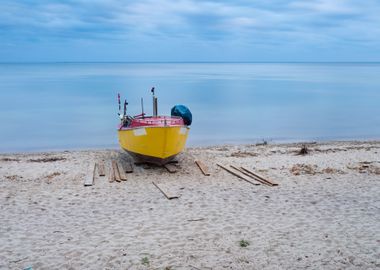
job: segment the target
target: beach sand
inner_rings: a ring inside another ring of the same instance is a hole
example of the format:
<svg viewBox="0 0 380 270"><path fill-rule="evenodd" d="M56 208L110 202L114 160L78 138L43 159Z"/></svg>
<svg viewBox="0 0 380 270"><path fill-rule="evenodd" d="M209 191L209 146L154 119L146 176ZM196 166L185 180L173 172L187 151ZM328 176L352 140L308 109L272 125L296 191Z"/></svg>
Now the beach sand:
<svg viewBox="0 0 380 270"><path fill-rule="evenodd" d="M95 162L105 161L108 176L111 160L129 161L131 157L119 150L74 151L0 155L0 269L24 269L30 267L34 269L306 269L380 269L380 142L328 142L308 145L309 154L297 156L302 144L245 145L190 148L178 156L177 173L169 173L165 168L143 165L135 166L127 181L110 183L107 177L96 176L94 186L84 187L84 180L91 175ZM253 185L234 176L218 167L216 163L246 167L276 182L279 186ZM178 199L168 200L151 182L159 183L172 193L179 195ZM208 165L211 176L204 176L194 162L196 158Z"/></svg>

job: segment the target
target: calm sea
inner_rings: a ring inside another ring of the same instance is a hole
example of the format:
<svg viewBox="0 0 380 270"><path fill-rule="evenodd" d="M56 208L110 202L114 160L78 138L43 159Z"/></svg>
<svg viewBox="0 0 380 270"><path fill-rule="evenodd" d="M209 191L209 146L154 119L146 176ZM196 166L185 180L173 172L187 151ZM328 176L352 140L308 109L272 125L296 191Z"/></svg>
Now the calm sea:
<svg viewBox="0 0 380 270"><path fill-rule="evenodd" d="M144 98L145 112L152 113L150 88L155 85L159 103L159 114L169 115L171 107L176 104L188 105L193 114L193 122L188 145L208 145L230 143L253 143L263 140L280 142L286 141L364 139L380 139L380 63L330 63L326 64L308 63L168 63L158 64L94 63L58 63L54 64L0 64L0 152L8 152L118 147L116 128L118 123L117 92L129 101L128 112L135 115L140 113L140 97Z"/></svg>

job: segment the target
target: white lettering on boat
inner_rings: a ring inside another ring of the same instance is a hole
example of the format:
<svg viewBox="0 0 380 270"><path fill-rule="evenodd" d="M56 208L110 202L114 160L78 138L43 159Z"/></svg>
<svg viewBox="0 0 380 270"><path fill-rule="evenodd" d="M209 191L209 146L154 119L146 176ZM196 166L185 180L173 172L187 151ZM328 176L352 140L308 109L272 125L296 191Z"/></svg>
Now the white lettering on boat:
<svg viewBox="0 0 380 270"><path fill-rule="evenodd" d="M181 127L180 130L179 134L180 133L181 134L185 134L183 135L187 134L187 128Z"/></svg>
<svg viewBox="0 0 380 270"><path fill-rule="evenodd" d="M147 134L145 128L139 128L134 130L133 131L134 135L137 136L142 136Z"/></svg>

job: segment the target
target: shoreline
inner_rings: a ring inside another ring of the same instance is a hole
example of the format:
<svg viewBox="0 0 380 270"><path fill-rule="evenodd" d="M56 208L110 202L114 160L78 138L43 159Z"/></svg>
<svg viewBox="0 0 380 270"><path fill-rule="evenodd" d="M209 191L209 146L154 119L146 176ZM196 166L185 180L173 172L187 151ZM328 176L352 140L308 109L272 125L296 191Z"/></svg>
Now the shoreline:
<svg viewBox="0 0 380 270"><path fill-rule="evenodd" d="M378 197L380 193L380 141L344 142L307 144L308 154L299 154L304 143L255 145L237 145L187 148L178 158L178 163L173 165L178 172L172 173L161 167L133 164L133 173L127 174L127 181L109 182L108 176L112 159L124 163L133 162L129 156L121 150L90 150L13 154L0 154L0 269L24 269L30 267L34 269L280 269L372 269L380 267L379 235L380 205ZM244 167L278 184L278 186L270 186L244 181L216 165ZM85 188L84 181L92 174L95 162L105 162L106 177L95 176L94 185ZM210 176L204 176L195 163L199 159L207 166ZM177 198L169 200L152 182Z"/></svg>
<svg viewBox="0 0 380 270"><path fill-rule="evenodd" d="M238 143L240 142L232 143L200 144L186 146L185 150L186 149L210 148L217 147L222 147L251 146L255 145L256 146L266 145L271 146L285 146L300 145L307 144L305 145L313 144L324 145L322 144L359 143L379 143L380 139L375 139L359 139L337 140L287 140L283 141L279 140L278 141L272 140L260 140L254 141L250 143ZM113 151L122 150L118 144L113 147L101 147L103 146L95 147L77 147L71 148L47 149L19 151L0 152L0 156L5 155L19 155L36 154L70 152L77 152L100 151Z"/></svg>

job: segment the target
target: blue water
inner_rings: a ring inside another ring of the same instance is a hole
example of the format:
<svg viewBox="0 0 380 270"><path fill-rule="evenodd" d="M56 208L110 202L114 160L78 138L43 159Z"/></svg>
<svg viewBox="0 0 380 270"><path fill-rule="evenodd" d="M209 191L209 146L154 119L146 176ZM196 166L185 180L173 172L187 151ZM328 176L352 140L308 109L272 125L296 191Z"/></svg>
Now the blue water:
<svg viewBox="0 0 380 270"><path fill-rule="evenodd" d="M118 124L116 95L119 91L129 101L128 111L132 114L140 114L140 97L144 98L146 112L152 113L150 88L155 85L159 103L159 114L169 114L173 104L186 104L193 113L193 122L188 145L207 145L227 143L249 143L263 140L278 141L362 139L380 139L380 63L329 63L323 64L309 63L225 63L134 64L116 63L59 63L54 64L0 64L0 152L7 152L117 147L116 125Z"/></svg>

